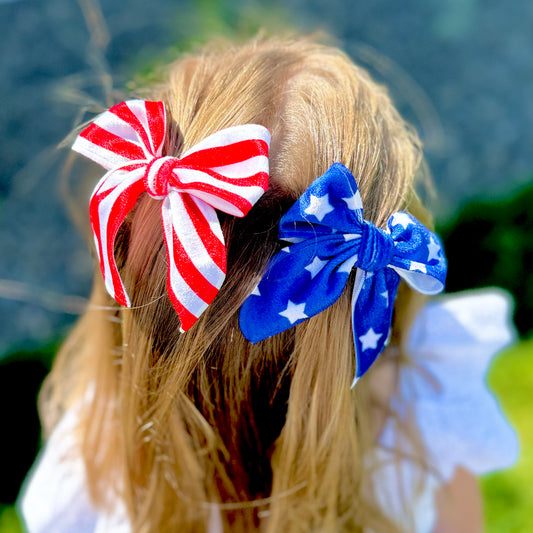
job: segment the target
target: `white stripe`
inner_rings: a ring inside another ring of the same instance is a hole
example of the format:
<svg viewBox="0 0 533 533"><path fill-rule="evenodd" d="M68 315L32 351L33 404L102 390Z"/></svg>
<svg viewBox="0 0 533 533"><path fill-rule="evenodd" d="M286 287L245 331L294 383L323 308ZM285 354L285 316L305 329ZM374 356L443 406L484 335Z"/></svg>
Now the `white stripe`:
<svg viewBox="0 0 533 533"><path fill-rule="evenodd" d="M132 161L125 157L119 155L98 145L91 142L85 138L78 136L72 147L73 150L89 158L108 170L119 167Z"/></svg>
<svg viewBox="0 0 533 533"><path fill-rule="evenodd" d="M172 222L168 216L163 215L163 227L168 248L169 258L170 285L178 301L193 315L197 318L209 305L201 299L197 295L189 286L180 274L173 259L174 255L173 234ZM164 200L167 202L168 198Z"/></svg>
<svg viewBox="0 0 533 533"><path fill-rule="evenodd" d="M264 172L268 174L269 170L269 165L268 158L263 155L257 155L246 160L229 165L218 167L213 167L212 170L226 177L235 179L246 178L250 177L260 172Z"/></svg>
<svg viewBox="0 0 533 533"><path fill-rule="evenodd" d="M187 193L194 197L195 197L205 204L207 204L212 207L218 210L234 216L242 218L244 215L244 213L232 203L221 198L217 196L206 192L194 191L188 190Z"/></svg>
<svg viewBox="0 0 533 533"><path fill-rule="evenodd" d="M157 157L161 155L162 147L161 145L157 147L154 144L154 140L151 135L147 116L146 103L144 100L130 100L125 102L130 110L132 111L142 125L146 133L149 140L150 144L151 153ZM166 132L166 126L165 122L166 120L165 113L163 113L163 131ZM163 139L164 142L164 136Z"/></svg>
<svg viewBox="0 0 533 533"><path fill-rule="evenodd" d="M146 158L150 160L154 158L153 154L150 147L146 147L134 129L126 122L117 116L109 112L110 118L102 123L97 123L102 129L119 137L141 148Z"/></svg>
<svg viewBox="0 0 533 533"><path fill-rule="evenodd" d="M226 244L224 238L216 211L208 204L202 200L191 196L191 198L207 221L213 234L219 239L222 244Z"/></svg>
<svg viewBox="0 0 533 533"><path fill-rule="evenodd" d="M138 176L135 181L143 178L146 166L142 166L134 170L126 170L121 167L108 171L100 180L95 187L92 195L104 193L116 187L126 179L128 179L133 176Z"/></svg>
<svg viewBox="0 0 533 533"><path fill-rule="evenodd" d="M100 223L100 237L103 254L104 274L105 285L109 293L115 298L115 294L109 261L109 257L107 253L107 235L110 212L118 197L131 185L138 180L137 174L140 172L129 172L127 175L105 199L101 201L98 207L98 215ZM122 280L119 281L121 285L129 305L129 299L126 293ZM138 169L142 171L144 169Z"/></svg>
<svg viewBox="0 0 533 533"><path fill-rule="evenodd" d="M263 126L255 124L248 124L231 127L221 130L209 136L183 154L181 157L185 157L198 151L210 148L217 147L227 146L241 141L258 139L265 141L269 146L270 142L270 132Z"/></svg>
<svg viewBox="0 0 533 533"><path fill-rule="evenodd" d="M194 265L206 280L214 286L220 288L225 277L224 273L214 262L208 253L189 216L184 205L181 195L172 190L162 204L162 215L164 220L170 221L185 251ZM210 227L212 227L212 219L216 220L216 226L220 226L213 208L203 203L202 213L211 212L208 219ZM223 244L223 238L220 230L215 234ZM195 203L199 206L199 200Z"/></svg>
<svg viewBox="0 0 533 533"><path fill-rule="evenodd" d="M233 193L246 199L253 204L261 197L265 190L258 186L240 186L237 184L225 183L199 170L182 168L175 168L174 172L180 181L185 184L200 182ZM211 197L211 195L205 192L199 192L188 189L183 189L183 191L203 199ZM235 214L236 209L231 203L231 210L227 211L222 207L218 208L216 204L208 200L205 200L216 208L231 214ZM222 205L228 202L222 201ZM177 186L176 190L181 191Z"/></svg>
<svg viewBox="0 0 533 533"><path fill-rule="evenodd" d="M132 143L137 144L139 143L139 138L137 133L133 127L129 123L110 111L107 111L95 118L94 123L104 130Z"/></svg>

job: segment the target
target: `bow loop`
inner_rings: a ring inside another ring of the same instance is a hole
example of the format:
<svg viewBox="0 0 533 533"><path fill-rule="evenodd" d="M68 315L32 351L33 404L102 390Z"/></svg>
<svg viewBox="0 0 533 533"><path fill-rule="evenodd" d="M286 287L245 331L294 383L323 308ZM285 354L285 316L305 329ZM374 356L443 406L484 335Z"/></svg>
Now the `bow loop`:
<svg viewBox="0 0 533 533"><path fill-rule="evenodd" d="M179 158L162 155L166 128L165 108L163 102L131 100L116 105L95 119L93 123L82 132L73 145L73 149L95 161L109 170L99 182L91 198L91 222L100 264L107 290L122 305L131 306L114 258L114 244L119 227L142 193L147 192L152 198L161 200L161 217L168 258L167 288L170 300L178 314L183 332L190 328L215 297L225 278L226 260L224 240L215 209L243 217L268 187L268 154L270 135L267 129L258 125L245 125L228 128L209 136Z"/></svg>

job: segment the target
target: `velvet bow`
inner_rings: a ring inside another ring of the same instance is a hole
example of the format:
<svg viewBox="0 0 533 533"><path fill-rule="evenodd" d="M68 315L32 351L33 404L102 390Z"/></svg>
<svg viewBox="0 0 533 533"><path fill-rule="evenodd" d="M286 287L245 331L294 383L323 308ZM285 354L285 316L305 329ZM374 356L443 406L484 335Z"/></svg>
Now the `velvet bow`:
<svg viewBox="0 0 533 533"><path fill-rule="evenodd" d="M425 294L435 294L443 290L446 273L446 261L438 237L405 211L394 213L389 219L385 229L378 228L369 221L364 220L362 203L355 179L349 170L336 162L324 175L315 180L281 220L279 226L279 239L291 243L274 256L258 286L243 304L240 314L240 327L245 337L254 343L286 330L326 309L338 299L343 291L353 268L357 269L352 296L352 322L356 359L356 372L353 384L366 372L387 344L390 330L394 301L401 276L413 289Z"/></svg>
<svg viewBox="0 0 533 533"><path fill-rule="evenodd" d="M215 209L239 217L244 217L268 187L268 154L270 134L262 125L249 124L231 127L214 133L194 146L179 158L163 154L166 130L166 115L163 102L132 100L116 105L101 115L81 133L72 148L108 169L91 196L90 217L101 269L108 292L122 305L131 306L114 258L114 243L119 227L142 193L146 193L156 200L161 200L161 218L168 259L167 289L169 297L179 316L183 332L190 328L215 297L226 276L226 252L223 236Z"/></svg>

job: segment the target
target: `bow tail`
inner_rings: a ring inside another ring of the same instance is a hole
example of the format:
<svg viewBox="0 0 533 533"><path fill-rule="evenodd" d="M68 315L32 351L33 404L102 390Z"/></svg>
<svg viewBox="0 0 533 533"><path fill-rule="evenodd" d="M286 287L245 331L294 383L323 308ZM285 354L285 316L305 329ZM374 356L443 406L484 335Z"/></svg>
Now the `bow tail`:
<svg viewBox="0 0 533 533"><path fill-rule="evenodd" d="M168 274L167 279L168 293L172 304L179 316L182 331L187 331L205 310L215 297L225 278L226 270L226 256L223 236L215 210L203 201L186 194L171 190L162 203L162 221L168 257Z"/></svg>
<svg viewBox="0 0 533 533"><path fill-rule="evenodd" d="M352 322L356 359L356 371L352 386L364 375L385 347L388 341L390 332L394 302L399 282L399 276L392 270L388 268L374 273L357 270L352 297Z"/></svg>
<svg viewBox="0 0 533 533"><path fill-rule="evenodd" d="M101 179L91 197L90 204L90 219L97 253L106 288L110 295L120 304L129 307L131 303L119 274L114 255L114 245L117 233L126 216L135 204L138 197L145 189L142 181L143 169L141 165L135 164L110 171Z"/></svg>

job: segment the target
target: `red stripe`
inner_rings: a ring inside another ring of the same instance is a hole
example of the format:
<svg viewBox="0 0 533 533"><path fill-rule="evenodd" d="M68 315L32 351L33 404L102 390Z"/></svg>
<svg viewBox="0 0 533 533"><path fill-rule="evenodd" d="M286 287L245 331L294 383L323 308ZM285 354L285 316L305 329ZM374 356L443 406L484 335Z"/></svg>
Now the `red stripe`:
<svg viewBox="0 0 533 533"><path fill-rule="evenodd" d="M218 181L229 184L236 187L242 187L244 191L245 187L257 186L261 187L265 192L268 188L268 184L269 176L267 172L259 172L250 176L242 178L233 178L225 176L209 168L189 165L182 165L180 160L174 167L177 174L174 172L170 177L170 184L177 188L183 187L187 188L200 183L205 184L200 180L187 183L182 183L179 179L179 170L180 168L202 172L207 174Z"/></svg>
<svg viewBox="0 0 533 533"><path fill-rule="evenodd" d="M105 280L105 272L104 268L103 257L102 242L100 237L101 233L100 223L100 219L98 215L98 210L99 200L94 194L91 198L89 211L90 213L90 221L93 233L94 236L98 245L98 252L100 267L102 274Z"/></svg>
<svg viewBox="0 0 533 533"><path fill-rule="evenodd" d="M196 321L198 319L186 309L179 301L176 297L171 288L169 283L167 287L169 298L180 319L181 327L182 331L188 331Z"/></svg>
<svg viewBox="0 0 533 533"><path fill-rule="evenodd" d="M239 194L228 191L200 181L185 184L181 183L175 188L180 192L182 191L191 195L196 196L195 192L204 192L208 194L224 200L234 206L244 214L240 216L246 215L252 206L251 202L247 199Z"/></svg>
<svg viewBox="0 0 533 533"><path fill-rule="evenodd" d="M84 131L80 133L80 137L82 137L94 144L128 159L133 160L146 159L146 156L143 150L137 145L103 129L95 123L91 123Z"/></svg>
<svg viewBox="0 0 533 533"><path fill-rule="evenodd" d="M204 182L200 180L186 183L179 181L179 169L182 165L178 165L175 169L178 174L172 173L170 181L170 185L179 191L194 195L195 191L205 192L225 200L235 206L242 212L241 216L245 216L252 207L252 203L248 200L244 194L235 193ZM265 190L268 188L268 174L265 172L260 172L250 177L237 179L225 177L210 169L187 166L186 168L206 173L214 179L223 183L227 183L237 187L242 187L243 193L245 193L247 187L258 186Z"/></svg>
<svg viewBox="0 0 533 533"><path fill-rule="evenodd" d="M176 294L174 293L171 282L171 263L170 260L168 264L167 275L167 290L170 301L177 313L180 320L182 330L186 331L196 322L197 318L184 307L178 299ZM165 238L165 242L167 253L167 257L170 257L170 252L168 244Z"/></svg>
<svg viewBox="0 0 533 533"><path fill-rule="evenodd" d="M126 216L135 204L139 195L145 190L142 180L135 182L119 195L110 210L106 233L107 241L107 249L104 251L102 247L101 236L101 226L98 211L101 202L108 196L107 192L101 195L96 195L91 199L90 212L91 223L98 242L100 255L100 266L105 279L105 266L104 257L107 256L115 294L115 298L121 305L127 305L126 298L114 256L114 244L117 233Z"/></svg>
<svg viewBox="0 0 533 533"><path fill-rule="evenodd" d="M119 181L115 186L100 192L106 184L108 178L111 172L110 172L98 183L92 195L94 197L98 197L99 201L104 198L108 196L120 183ZM143 167L147 166L147 163L130 163L113 170L112 172L120 171L125 172L131 172Z"/></svg>
<svg viewBox="0 0 533 533"><path fill-rule="evenodd" d="M166 132L166 118L164 104L160 101L156 102L150 101L146 101L145 103L149 129L150 133L156 153L161 146L164 140Z"/></svg>
<svg viewBox="0 0 533 533"><path fill-rule="evenodd" d="M204 149L192 153L181 160L185 165L190 165L206 167L218 167L238 163L259 155L268 156L268 145L265 141L258 139L250 139L233 143L228 145Z"/></svg>
<svg viewBox="0 0 533 533"><path fill-rule="evenodd" d="M226 273L226 256L225 245L220 240L212 231L208 222L192 198L185 193L182 197L183 203L199 237L200 237L206 250L211 258L224 274Z"/></svg>
<svg viewBox="0 0 533 533"><path fill-rule="evenodd" d="M192 291L207 304L211 303L217 294L219 289L212 285L197 268L183 247L174 229L172 230L174 250L174 261L178 271Z"/></svg>
<svg viewBox="0 0 533 533"><path fill-rule="evenodd" d="M142 123L129 106L127 102L123 102L109 109L109 112L115 115L128 124L135 131L146 148L152 153L152 146L147 132L144 125Z"/></svg>

